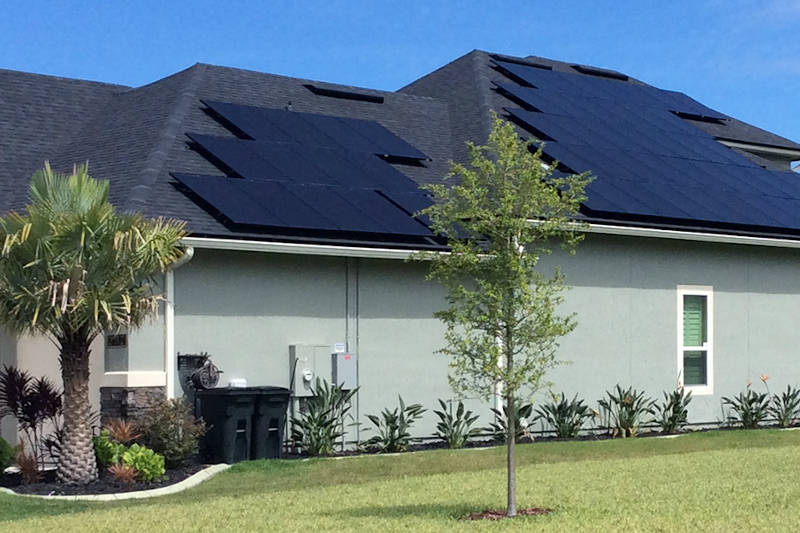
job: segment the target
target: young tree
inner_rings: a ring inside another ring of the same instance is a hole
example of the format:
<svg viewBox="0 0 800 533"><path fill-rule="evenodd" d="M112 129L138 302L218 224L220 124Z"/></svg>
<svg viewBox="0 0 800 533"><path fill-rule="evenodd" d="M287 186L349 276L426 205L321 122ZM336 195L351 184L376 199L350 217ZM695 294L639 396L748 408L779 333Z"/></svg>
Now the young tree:
<svg viewBox="0 0 800 533"><path fill-rule="evenodd" d="M585 196L585 189L591 179L587 174L559 177L540 160L541 148L535 151L519 139L512 125L496 117L486 147L468 143L470 166L452 164L448 178L457 178L457 184L427 186L434 198L434 204L421 212L429 217L434 231L447 238L451 254L424 253L417 257L432 261L428 278L439 281L447 290L447 308L434 314L446 324L446 347L440 351L451 358L450 382L457 393L474 392L488 400L499 384L506 405L508 493L507 516L516 516L514 412L514 399L527 390L530 394L542 386L545 371L554 365L558 340L576 326L573 316L557 316L556 309L562 301L565 279L558 268L550 278L536 269L540 257L551 253L552 244L560 242L570 253L581 239L581 227L572 220Z"/></svg>
<svg viewBox="0 0 800 533"><path fill-rule="evenodd" d="M76 167L70 176L55 174L46 162L44 170L33 175L30 187L30 202L24 214L13 212L0 218L0 323L16 334L46 335L58 347L63 383L63 439L57 474L63 482L84 483L97 477L90 422L89 375L90 344L98 336L121 327L137 327L156 314L162 297L156 288L155 277L184 255L179 241L185 234L183 221L147 219L138 214L118 213L108 201L108 182L91 179L86 165Z"/></svg>

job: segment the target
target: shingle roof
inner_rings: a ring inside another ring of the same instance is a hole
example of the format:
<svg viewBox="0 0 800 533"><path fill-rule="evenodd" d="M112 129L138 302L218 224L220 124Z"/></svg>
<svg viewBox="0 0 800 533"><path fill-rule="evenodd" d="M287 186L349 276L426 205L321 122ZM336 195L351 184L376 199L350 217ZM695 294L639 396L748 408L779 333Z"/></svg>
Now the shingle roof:
<svg viewBox="0 0 800 533"><path fill-rule="evenodd" d="M777 233L800 234L800 185L786 164L724 146L713 139L724 139L794 151L800 160L800 145L714 111L680 93L658 89L619 73L585 68L533 56L519 59L474 51L401 89L401 92L438 97L450 101L451 121L465 139L484 144L490 120L487 108L520 125L520 136L545 140L544 152L574 171L590 170L596 177L583 210L584 216L591 221L667 226L737 233ZM652 134L639 139L624 130L627 125L634 131ZM668 110L673 106L686 106L677 117ZM474 80L474 86L463 88L464 80ZM653 103L664 103L664 108L650 107ZM713 118L693 117L696 112Z"/></svg>
<svg viewBox="0 0 800 533"><path fill-rule="evenodd" d="M91 175L111 181L111 200L122 209L185 219L192 234L236 238L277 239L378 243L381 237L325 236L268 230L260 231L233 226L179 190L171 173L221 175L220 169L190 145L187 133L234 137L234 133L211 114L202 102L209 100L276 109L290 108L297 111L376 121L430 157L421 165L395 164L398 169L420 184L440 181L447 172L449 159L466 160L465 140L484 143L491 127L491 110L501 111L510 101L492 88L503 76L492 69L491 54L475 50L396 92L377 91L218 66L199 64L148 85L135 88L0 70L0 211L22 208L26 199L28 179L49 158L56 168L67 169L74 163L89 160ZM698 123L709 134L735 140L800 150L800 145L731 118L725 125ZM337 91L352 91L383 98L383 103L324 96L308 89L309 84ZM555 71L575 71L570 64L531 56L513 61L533 61L551 66Z"/></svg>

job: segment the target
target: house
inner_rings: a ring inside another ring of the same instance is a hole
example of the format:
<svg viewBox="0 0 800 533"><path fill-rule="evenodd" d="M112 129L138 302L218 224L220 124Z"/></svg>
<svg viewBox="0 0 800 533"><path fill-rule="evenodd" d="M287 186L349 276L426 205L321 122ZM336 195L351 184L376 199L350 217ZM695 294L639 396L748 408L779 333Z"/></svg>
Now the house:
<svg viewBox="0 0 800 533"><path fill-rule="evenodd" d="M451 160L465 160L465 141L486 142L493 111L517 124L521 136L545 141L545 159L566 173L590 170L597 176L580 217L590 225L576 257L555 253L542 267L562 266L571 287L562 311L577 313L578 328L561 342L560 359L570 362L549 373L555 390L580 395L592 404L617 383L630 384L656 397L681 381L696 394L689 413L692 423L720 420L720 398L743 390L746 382L767 373L772 390L800 382L794 353L800 339L800 183L789 165L800 158L800 145L718 112L678 92L661 90L614 71L532 57L520 58L473 51L393 93L200 64L139 88L0 70L0 212L24 207L29 177L48 159L59 169L88 159L92 176L111 181L111 200L121 209L187 220L191 258L163 277L167 301L156 322L138 331L118 332L96 342L92 354L92 400L98 411L135 414L154 397L182 395L177 368L178 354L208 352L224 372L221 384L244 378L249 385L289 385L302 397L310 378L331 376L332 353L346 353L359 391L354 411L359 420L403 399L435 408L437 398L450 398L446 359L434 352L443 345L442 326L431 314L445 305L441 288L424 280L426 265L404 261L413 249L444 250L445 246L414 213L428 201L417 185L441 181ZM45 339L0 337L0 361L58 378L56 351ZM431 435L435 421L430 411L416 429L418 435ZM467 403L488 420L489 406L472 398ZM367 436L363 427L351 430L352 439ZM10 421L5 420L2 435L14 436Z"/></svg>

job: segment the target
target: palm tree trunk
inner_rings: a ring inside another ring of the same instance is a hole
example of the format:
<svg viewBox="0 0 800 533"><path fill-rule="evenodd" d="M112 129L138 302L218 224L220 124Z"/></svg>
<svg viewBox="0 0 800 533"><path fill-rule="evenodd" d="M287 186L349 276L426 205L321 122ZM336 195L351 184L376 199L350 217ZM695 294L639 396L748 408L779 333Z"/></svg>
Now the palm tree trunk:
<svg viewBox="0 0 800 533"><path fill-rule="evenodd" d="M92 439L93 435L90 421L91 409L89 394L89 339L84 335L76 334L61 340L61 351L60 356L63 384L63 439L58 468L58 479L66 483L87 483L97 478L97 469Z"/></svg>

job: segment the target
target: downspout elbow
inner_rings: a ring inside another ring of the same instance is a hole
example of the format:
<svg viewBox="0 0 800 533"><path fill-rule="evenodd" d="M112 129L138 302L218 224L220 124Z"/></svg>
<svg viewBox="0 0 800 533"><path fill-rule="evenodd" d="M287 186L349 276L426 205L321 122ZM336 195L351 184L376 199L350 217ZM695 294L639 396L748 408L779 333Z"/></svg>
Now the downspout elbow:
<svg viewBox="0 0 800 533"><path fill-rule="evenodd" d="M194 257L195 250L193 246L186 246L184 250L183 256L170 266L170 270L175 270L179 268L190 261Z"/></svg>

